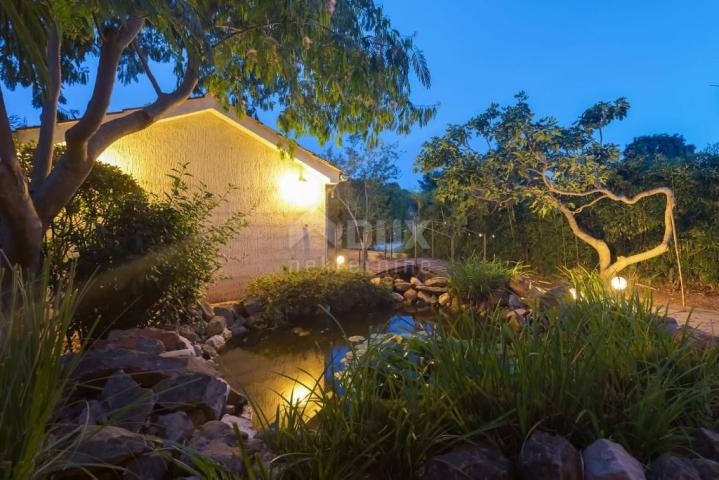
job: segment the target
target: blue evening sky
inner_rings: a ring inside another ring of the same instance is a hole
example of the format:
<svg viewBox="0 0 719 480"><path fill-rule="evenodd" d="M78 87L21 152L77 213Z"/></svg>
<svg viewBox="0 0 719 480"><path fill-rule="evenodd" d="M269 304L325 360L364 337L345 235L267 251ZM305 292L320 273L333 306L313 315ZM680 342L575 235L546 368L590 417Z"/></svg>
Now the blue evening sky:
<svg viewBox="0 0 719 480"><path fill-rule="evenodd" d="M562 122L571 122L587 107L597 101L626 96L632 105L628 118L608 130L605 138L623 145L639 134L678 133L699 147L719 141L719 89L709 84L719 84L719 1L709 0L384 0L386 12L400 32L417 35L417 44L425 51L432 74L432 88L427 90L417 85L414 90L414 101L425 104L439 103L438 116L425 128L415 128L409 136L384 135L386 141L397 141L402 152L400 184L415 189L418 176L413 173L413 162L424 141L443 132L448 123L460 123L483 110L493 101L507 104L520 89L526 91L536 112L557 117ZM148 82L140 86L118 88L111 106L113 110L135 106L153 100ZM27 92L5 92L9 110L24 117L28 123L36 123L38 115L28 107ZM82 110L89 96L89 87L77 87L66 92L72 107ZM324 150L312 139L302 139L300 143L315 151ZM259 118L273 126L275 115L263 112ZM173 82L168 74L163 82L169 88Z"/></svg>

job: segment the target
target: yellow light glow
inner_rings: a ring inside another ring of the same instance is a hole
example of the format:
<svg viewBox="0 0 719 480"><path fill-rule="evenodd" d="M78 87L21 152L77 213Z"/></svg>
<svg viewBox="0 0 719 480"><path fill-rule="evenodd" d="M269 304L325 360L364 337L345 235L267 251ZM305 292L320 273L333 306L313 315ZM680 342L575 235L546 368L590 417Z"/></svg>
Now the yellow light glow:
<svg viewBox="0 0 719 480"><path fill-rule="evenodd" d="M618 276L614 276L610 281L611 288L618 291L622 291L626 289L628 285L627 279L623 277Z"/></svg>
<svg viewBox="0 0 719 480"><path fill-rule="evenodd" d="M113 166L117 167L126 172L127 172L128 162L116 151L111 148L108 148L102 153L98 156L98 161Z"/></svg>
<svg viewBox="0 0 719 480"><path fill-rule="evenodd" d="M573 299L576 300L577 298L577 290L574 288L569 288L569 292Z"/></svg>
<svg viewBox="0 0 719 480"><path fill-rule="evenodd" d="M292 389L286 397L291 399L292 403L296 405L302 405L306 404L309 398L311 391L306 387L297 383L292 385Z"/></svg>
<svg viewBox="0 0 719 480"><path fill-rule="evenodd" d="M286 203L299 207L309 207L320 204L323 197L324 187L322 183L311 176L300 173L296 170L288 172L281 176L279 186L281 196Z"/></svg>
<svg viewBox="0 0 719 480"><path fill-rule="evenodd" d="M346 258L342 255L338 255L336 258L336 262L338 266L344 265L346 262Z"/></svg>

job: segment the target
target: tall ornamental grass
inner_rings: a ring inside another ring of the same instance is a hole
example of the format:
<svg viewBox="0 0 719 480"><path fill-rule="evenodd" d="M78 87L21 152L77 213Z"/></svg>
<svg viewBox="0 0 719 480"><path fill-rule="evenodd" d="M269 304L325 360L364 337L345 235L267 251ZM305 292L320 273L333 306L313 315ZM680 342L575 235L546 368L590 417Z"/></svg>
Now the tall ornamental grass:
<svg viewBox="0 0 719 480"><path fill-rule="evenodd" d="M645 462L665 451L688 449L693 427L717 428L717 419L712 412L719 400L718 350L691 347L687 334L674 339L666 330L664 314L636 296L625 298L606 292L597 280L577 284L578 299L540 313L532 325L516 333L501 314L479 321L466 312L448 324L437 326L431 335L408 338L396 337L389 342L370 344L364 353L356 351L348 374L341 375L336 389L319 379L308 387L313 393L306 402L287 403L273 424L268 424L265 438L279 456L275 463L283 465L285 478L417 478L425 461L457 444L489 437L512 456L535 428L566 436L578 449L601 437L611 437ZM307 413L321 407L313 418Z"/></svg>
<svg viewBox="0 0 719 480"><path fill-rule="evenodd" d="M27 280L17 271L0 271L0 361L0 478L16 480L43 478L63 453L54 448L62 435L53 435L48 429L51 417L63 396L73 365L64 365L61 356L66 346L66 333L71 324L80 294L76 293L71 279L54 286L51 293L48 271L46 267L37 278Z"/></svg>
<svg viewBox="0 0 719 480"><path fill-rule="evenodd" d="M507 285L510 279L527 269L519 263L506 262L497 259L485 260L473 257L465 261L453 263L449 268L449 289L453 296L464 302L476 300L485 299L497 289Z"/></svg>

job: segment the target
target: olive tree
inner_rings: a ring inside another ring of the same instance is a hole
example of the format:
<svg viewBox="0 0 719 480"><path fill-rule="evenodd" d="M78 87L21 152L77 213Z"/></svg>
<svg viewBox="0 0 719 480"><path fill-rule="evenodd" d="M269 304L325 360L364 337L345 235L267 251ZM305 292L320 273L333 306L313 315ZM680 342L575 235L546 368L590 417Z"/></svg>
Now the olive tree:
<svg viewBox="0 0 719 480"><path fill-rule="evenodd" d="M619 159L620 152L616 145L604 142L603 131L612 121L624 119L630 104L624 99L598 103L587 110L570 126L562 126L553 118L536 118L529 106L526 95L519 93L514 104L504 107L493 104L483 113L469 120L466 124L449 126L444 136L433 138L425 144L417 160L418 169L426 173L436 172L437 194L440 199L484 201L503 206L524 202L535 212L543 216L553 211L560 211L575 236L593 248L598 255L600 275L607 280L628 266L661 255L669 249L673 235L673 211L676 203L673 191L666 187L651 188L629 197L606 188L611 165ZM630 206L653 196L663 196L665 200L663 237L652 248L625 256L616 254L601 236L583 227L577 218L580 213L603 201L611 201Z"/></svg>
<svg viewBox="0 0 719 480"><path fill-rule="evenodd" d="M429 73L422 53L415 48L414 40L397 32L374 0L175 0L9 0L0 2L0 252L10 264L33 270L42 262L41 240L51 220L60 212L87 177L101 152L120 138L148 127L166 112L195 93L212 93L227 107L249 115L260 109L277 108L280 128L294 135L314 135L321 141L347 133L373 137L386 128L406 133L413 124L425 122L434 115L434 107L417 106L409 99L412 75L429 86ZM2 95L18 87L31 88L36 108L41 109L40 135L31 173L28 179L20 168L10 118ZM56 159L53 154L53 140L60 108L66 103L62 88L74 84L91 84L91 98L74 125L65 132L65 152ZM105 117L117 82L132 83L145 75L157 95L154 101L128 115L106 121ZM171 65L177 79L169 91L152 71L158 64Z"/></svg>

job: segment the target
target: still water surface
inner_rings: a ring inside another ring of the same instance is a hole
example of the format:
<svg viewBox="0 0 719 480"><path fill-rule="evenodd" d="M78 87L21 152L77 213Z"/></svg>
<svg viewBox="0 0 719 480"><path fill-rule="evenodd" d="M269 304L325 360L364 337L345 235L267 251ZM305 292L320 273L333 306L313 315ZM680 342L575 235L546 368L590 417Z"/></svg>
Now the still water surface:
<svg viewBox="0 0 719 480"><path fill-rule="evenodd" d="M278 407L284 404L280 396L295 402L305 400L317 381L324 382L331 371L342 370L341 360L348 350L346 338L356 335L365 337L374 332L404 333L415 331L431 318L426 315L391 312L385 312L343 316L339 321L344 331L331 319L319 318L303 323L303 327L309 334L300 336L287 329L270 330L252 333L241 342L223 354L220 359L221 366L227 379L232 386L250 396L259 410L270 420L274 419ZM259 426L259 412L255 412L254 423Z"/></svg>

